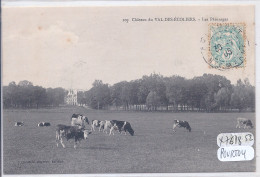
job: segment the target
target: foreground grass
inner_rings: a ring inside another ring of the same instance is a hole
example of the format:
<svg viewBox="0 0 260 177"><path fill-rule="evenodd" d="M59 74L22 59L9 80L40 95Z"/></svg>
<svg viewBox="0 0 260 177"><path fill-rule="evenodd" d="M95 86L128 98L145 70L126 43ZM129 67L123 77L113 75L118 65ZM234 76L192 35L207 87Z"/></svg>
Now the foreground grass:
<svg viewBox="0 0 260 177"><path fill-rule="evenodd" d="M251 119L255 125L255 114L251 113L161 113L125 112L97 111L80 108L64 108L62 109L51 109L4 111L3 121L4 153L4 174L38 174L75 173L79 174L86 173L166 173L189 172L212 172L255 171L255 160L251 161L235 162L220 162L217 158L217 145L216 138L219 133L234 132L252 132L255 136L254 129L236 129L236 117L245 117ZM97 131L90 135L88 141L82 141L78 149L74 150L72 141L66 142L67 148L56 147L55 138L55 125L60 124L69 124L72 113L81 113L87 115L90 120L94 119L105 120L122 120L129 121L135 131L135 136L115 134L115 136L109 136ZM193 129L191 133L183 129L177 129L177 132L173 134L172 129L173 119L187 120ZM51 122L52 127L37 127L37 124L42 121ZM14 127L14 121L24 121L26 126L20 127Z"/></svg>

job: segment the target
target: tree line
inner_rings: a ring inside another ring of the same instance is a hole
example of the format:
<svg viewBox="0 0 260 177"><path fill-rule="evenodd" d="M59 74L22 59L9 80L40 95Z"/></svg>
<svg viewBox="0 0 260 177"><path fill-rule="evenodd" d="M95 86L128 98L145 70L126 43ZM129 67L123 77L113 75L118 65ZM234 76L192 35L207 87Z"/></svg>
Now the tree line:
<svg viewBox="0 0 260 177"><path fill-rule="evenodd" d="M111 85L103 83L101 80L95 80L92 86L92 88L87 91L80 91L77 95L77 102L81 105L87 105L94 109L108 109L125 110L156 111L160 110L181 111L203 111L207 112L230 111L255 111L255 87L250 84L248 79L243 80L239 79L236 84L232 85L230 81L226 77L218 75L207 74L189 79L179 76L164 77L163 75L152 73L154 74L144 76L140 79L129 81L122 81ZM28 108L51 107L55 107L64 104L64 100L68 92L62 88L44 88L40 86L35 86L30 82L25 80L18 83L12 82L7 86L3 86L3 108Z"/></svg>
<svg viewBox="0 0 260 177"><path fill-rule="evenodd" d="M65 89L61 88L47 88L47 89L40 86L34 86L32 82L25 80L24 81L20 81L17 85L15 82L11 82L8 86L3 86L3 107L6 108L29 108L50 107L56 107L62 104L64 104L64 98L66 94L67 93Z"/></svg>
<svg viewBox="0 0 260 177"><path fill-rule="evenodd" d="M129 82L125 81L119 82L111 86L102 82L101 80L95 80L92 86L92 88L87 91L78 92L78 103L87 105L94 109L107 109L111 107L122 110L140 110L155 111L159 110L186 111L203 111L207 112L228 111L255 111L255 87L250 84L248 79L243 80L239 79L235 85L232 85L230 81L224 76L208 74L190 79L179 76L164 77L159 74L152 74L148 76L144 76L140 79L134 80Z"/></svg>

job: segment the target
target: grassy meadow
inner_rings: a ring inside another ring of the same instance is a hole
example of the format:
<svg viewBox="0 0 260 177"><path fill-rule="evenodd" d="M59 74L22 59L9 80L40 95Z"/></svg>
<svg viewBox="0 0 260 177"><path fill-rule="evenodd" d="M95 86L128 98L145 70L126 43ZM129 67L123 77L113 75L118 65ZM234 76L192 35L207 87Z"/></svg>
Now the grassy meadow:
<svg viewBox="0 0 260 177"><path fill-rule="evenodd" d="M120 112L91 110L80 107L65 107L57 109L11 110L4 110L3 115L3 139L4 167L3 169L5 174L61 174L74 173L78 174L97 173L159 173L200 172L230 172L237 171L246 172L255 171L255 159L251 161L231 162L222 162L217 159L217 135L221 133L236 132L252 132L255 136L255 129L236 129L236 117L242 117L249 118L255 126L255 113L173 113L151 112ZM117 133L113 136L96 131L92 133L86 141L82 140L76 151L73 147L73 140L65 141L67 148L57 147L55 141L55 125L60 124L70 124L70 118L73 113L81 113L87 116L91 122L92 119L105 120L124 120L130 122L135 132L134 136L119 134ZM190 124L192 131L190 132L182 128L177 128L175 133L172 132L173 119L187 120ZM36 127L40 121L50 122L52 126L48 127ZM15 121L22 121L26 124L21 127L14 127Z"/></svg>

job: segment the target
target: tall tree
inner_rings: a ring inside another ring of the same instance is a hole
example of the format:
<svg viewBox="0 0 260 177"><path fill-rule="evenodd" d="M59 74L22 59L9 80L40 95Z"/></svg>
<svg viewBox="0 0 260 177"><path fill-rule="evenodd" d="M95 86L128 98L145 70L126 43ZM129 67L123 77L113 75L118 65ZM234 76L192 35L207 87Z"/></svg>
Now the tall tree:
<svg viewBox="0 0 260 177"><path fill-rule="evenodd" d="M159 97L155 91L150 91L150 92L147 97L146 102L146 104L148 108L148 110L155 110L156 112L157 108L157 105L158 107L160 99Z"/></svg>
<svg viewBox="0 0 260 177"><path fill-rule="evenodd" d="M216 106L221 110L225 110L229 108L230 104L231 97L231 93L229 89L225 87L222 87L214 96L214 98L216 102Z"/></svg>
<svg viewBox="0 0 260 177"><path fill-rule="evenodd" d="M90 103L91 107L95 109L102 109L109 105L111 101L110 92L110 90L108 84L102 84L104 83L100 80L95 80L93 84L93 86L88 92L86 97Z"/></svg>
<svg viewBox="0 0 260 177"><path fill-rule="evenodd" d="M33 92L32 96L33 94L32 98L33 102L36 106L37 110L39 107L40 106L42 106L46 104L47 102L47 98L46 89L42 88L44 87L35 86L34 88L33 86Z"/></svg>
<svg viewBox="0 0 260 177"><path fill-rule="evenodd" d="M185 96L184 96L186 91L185 86L185 82L186 82L185 78L178 76L173 76L166 79L166 96L169 101L169 103L173 104L175 108L175 110L178 110L178 105L184 103L185 101Z"/></svg>
<svg viewBox="0 0 260 177"><path fill-rule="evenodd" d="M232 108L239 109L239 111L245 110L250 108L250 109L254 111L255 107L255 88L252 86L250 84L248 80L249 79L245 79L244 83L240 78L237 82L237 83L233 88L233 92L231 95L231 104Z"/></svg>

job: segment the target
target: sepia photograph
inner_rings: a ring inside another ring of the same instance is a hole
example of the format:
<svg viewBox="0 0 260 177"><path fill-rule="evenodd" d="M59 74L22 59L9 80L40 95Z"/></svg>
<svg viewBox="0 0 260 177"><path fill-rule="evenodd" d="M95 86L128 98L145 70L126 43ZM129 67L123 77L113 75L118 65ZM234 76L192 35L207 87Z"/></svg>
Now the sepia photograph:
<svg viewBox="0 0 260 177"><path fill-rule="evenodd" d="M256 142L255 35L255 5L177 5L165 6L74 6L70 7L26 6L20 7L2 6L2 133L2 175L73 174L157 174L235 172L256 172Z"/></svg>

